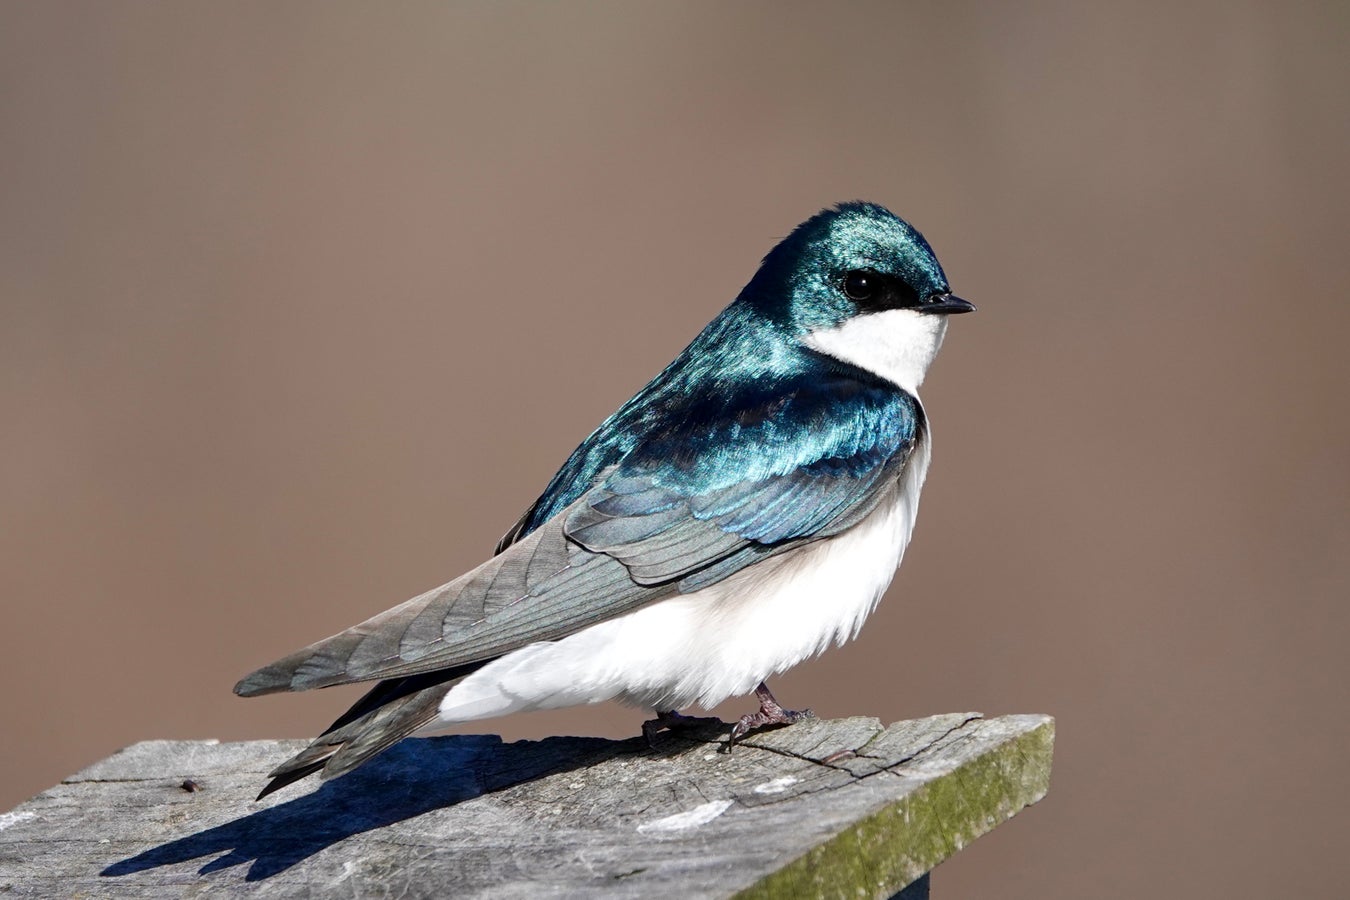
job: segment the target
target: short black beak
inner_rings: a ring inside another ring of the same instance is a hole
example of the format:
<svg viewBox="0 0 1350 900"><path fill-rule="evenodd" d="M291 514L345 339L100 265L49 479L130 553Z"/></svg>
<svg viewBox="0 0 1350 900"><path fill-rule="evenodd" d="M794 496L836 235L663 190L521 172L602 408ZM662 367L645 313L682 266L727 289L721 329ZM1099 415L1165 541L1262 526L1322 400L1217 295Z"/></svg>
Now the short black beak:
<svg viewBox="0 0 1350 900"><path fill-rule="evenodd" d="M966 300L948 293L933 295L917 307L918 312L947 315L972 312L977 309L973 304Z"/></svg>

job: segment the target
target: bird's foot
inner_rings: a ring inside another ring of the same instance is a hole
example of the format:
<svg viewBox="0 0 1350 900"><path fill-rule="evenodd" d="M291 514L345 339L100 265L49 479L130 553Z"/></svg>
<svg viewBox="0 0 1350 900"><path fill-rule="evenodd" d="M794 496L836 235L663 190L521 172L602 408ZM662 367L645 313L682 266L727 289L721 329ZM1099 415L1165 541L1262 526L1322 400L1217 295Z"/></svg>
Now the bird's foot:
<svg viewBox="0 0 1350 900"><path fill-rule="evenodd" d="M684 715L675 710L663 711L657 710L655 719L644 722L642 728L643 735L646 739L649 747L654 747L657 734L663 731L676 731L692 729L710 725L722 725L721 720L715 717L701 717Z"/></svg>
<svg viewBox="0 0 1350 900"><path fill-rule="evenodd" d="M776 726L794 724L804 719L814 717L814 713L809 709L799 711L785 709L775 699L765 683L760 683L755 692L760 701L760 708L757 712L743 715L733 729L727 743L726 750L730 751L735 744L752 730L766 726Z"/></svg>

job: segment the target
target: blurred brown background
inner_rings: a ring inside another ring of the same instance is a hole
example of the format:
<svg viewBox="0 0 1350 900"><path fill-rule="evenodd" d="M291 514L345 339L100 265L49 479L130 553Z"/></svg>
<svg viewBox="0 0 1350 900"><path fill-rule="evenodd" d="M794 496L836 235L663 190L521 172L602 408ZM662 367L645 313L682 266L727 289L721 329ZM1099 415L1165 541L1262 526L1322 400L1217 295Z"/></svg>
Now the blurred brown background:
<svg viewBox="0 0 1350 900"><path fill-rule="evenodd" d="M349 690L242 702L229 689L242 673L477 564L584 434L671 358L747 281L760 255L800 220L838 199L871 198L914 220L937 248L955 288L981 308L954 326L923 394L937 431L934 464L910 558L860 640L780 679L778 696L826 715L916 716L952 710L1054 713L1060 722L1055 779L1049 800L961 854L934 876L941 897L1331 896L1343 888L1347 647L1350 516L1350 426L1346 415L1350 196L1350 6L1329 4L930 4L851 5L5 4L0 10L0 517L2 810L120 746L145 738L310 736L356 696ZM559 732L635 735L642 713L606 707L480 724L514 738Z"/></svg>

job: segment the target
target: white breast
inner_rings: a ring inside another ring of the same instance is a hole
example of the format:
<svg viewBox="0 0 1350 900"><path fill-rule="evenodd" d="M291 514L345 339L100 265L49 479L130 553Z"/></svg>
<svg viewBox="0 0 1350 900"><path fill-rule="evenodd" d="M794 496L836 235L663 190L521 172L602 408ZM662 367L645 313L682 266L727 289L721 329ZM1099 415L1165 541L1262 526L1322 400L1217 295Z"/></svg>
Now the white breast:
<svg viewBox="0 0 1350 900"><path fill-rule="evenodd" d="M749 693L761 681L856 635L891 581L911 535L931 450L924 434L897 484L866 519L838 537L819 541L753 566L703 591L662 601L624 616L598 624L562 640L531 645L487 665L452 689L441 704L442 721L455 722L532 709L561 707L613 699L660 710L680 709L696 703L709 708L729 697Z"/></svg>

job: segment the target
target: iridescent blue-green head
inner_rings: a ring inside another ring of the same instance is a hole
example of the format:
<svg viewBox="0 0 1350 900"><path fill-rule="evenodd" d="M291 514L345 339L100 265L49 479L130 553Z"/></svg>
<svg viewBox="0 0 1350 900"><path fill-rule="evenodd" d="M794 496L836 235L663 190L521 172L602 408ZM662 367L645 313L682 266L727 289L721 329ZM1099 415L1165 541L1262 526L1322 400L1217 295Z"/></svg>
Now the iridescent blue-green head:
<svg viewBox="0 0 1350 900"><path fill-rule="evenodd" d="M899 307L945 313L968 311L969 304L946 304L951 295L947 278L930 245L916 228L878 204L854 202L825 210L798 226L790 235L772 249L743 295L764 315L801 333L838 325L855 316Z"/></svg>
<svg viewBox="0 0 1350 900"><path fill-rule="evenodd" d="M916 388L945 333L947 315L972 311L972 304L951 294L947 278L930 245L915 228L880 205L856 202L823 211L799 226L765 257L761 267L738 299L809 348L866 368L910 390Z"/></svg>

